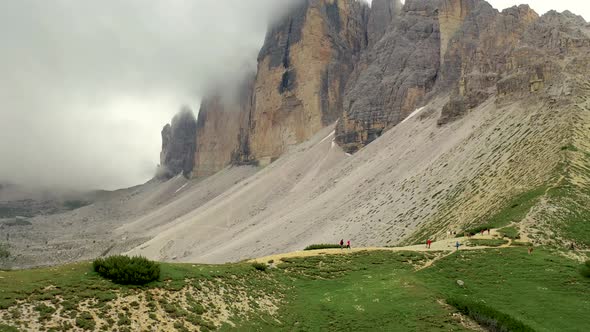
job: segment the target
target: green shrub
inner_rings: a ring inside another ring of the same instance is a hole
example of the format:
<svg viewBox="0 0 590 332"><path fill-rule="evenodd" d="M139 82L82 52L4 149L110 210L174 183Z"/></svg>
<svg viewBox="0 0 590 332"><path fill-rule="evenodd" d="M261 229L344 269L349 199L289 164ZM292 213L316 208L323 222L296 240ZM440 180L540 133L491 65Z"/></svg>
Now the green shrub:
<svg viewBox="0 0 590 332"><path fill-rule="evenodd" d="M574 151L574 152L578 151L577 147L573 146L575 145L569 144L564 146L563 146L559 149L562 151Z"/></svg>
<svg viewBox="0 0 590 332"><path fill-rule="evenodd" d="M127 314L119 312L118 315L118 320L117 325L120 326L131 325L131 321Z"/></svg>
<svg viewBox="0 0 590 332"><path fill-rule="evenodd" d="M100 258L95 260L93 264L94 271L105 278L109 279L118 284L131 285L143 285L159 279L160 273L160 268L158 263L149 260L143 257L132 257L117 255L119 256L111 256L105 259Z"/></svg>
<svg viewBox="0 0 590 332"><path fill-rule="evenodd" d="M498 232L504 237L506 237L514 240L520 238L519 231L514 227L505 227L498 230Z"/></svg>
<svg viewBox="0 0 590 332"><path fill-rule="evenodd" d="M306 247L304 250L312 250L327 249L340 248L342 247L338 244L314 244Z"/></svg>
<svg viewBox="0 0 590 332"><path fill-rule="evenodd" d="M463 237L465 233L472 234L474 235L479 233L483 230L486 230L494 228L489 225L479 225L481 226L476 226L471 228L465 229L463 232L457 233L457 237Z"/></svg>
<svg viewBox="0 0 590 332"><path fill-rule="evenodd" d="M481 246L498 247L504 245L508 243L508 241L503 239L471 239L467 241L466 245L469 246Z"/></svg>
<svg viewBox="0 0 590 332"><path fill-rule="evenodd" d="M75 319L76 326L84 330L94 330L96 324L92 316L89 312L83 312Z"/></svg>
<svg viewBox="0 0 590 332"><path fill-rule="evenodd" d="M512 244L514 246L524 246L528 247L533 246L533 244L529 242L515 241L513 241Z"/></svg>
<svg viewBox="0 0 590 332"><path fill-rule="evenodd" d="M0 331L11 332L18 332L20 331L16 328L12 326L1 324L0 325Z"/></svg>
<svg viewBox="0 0 590 332"><path fill-rule="evenodd" d="M490 331L495 332L534 332L535 330L516 319L508 315L498 311L481 303L474 302L470 300L459 298L449 298L445 301L450 305L454 307L460 312L470 317Z"/></svg>
<svg viewBox="0 0 590 332"><path fill-rule="evenodd" d="M10 257L10 252L8 248L8 245L0 244L0 259L5 259Z"/></svg>
<svg viewBox="0 0 590 332"><path fill-rule="evenodd" d="M40 314L39 320L41 321L50 319L53 314L56 310L55 308L48 306L42 303L38 305L33 308Z"/></svg>
<svg viewBox="0 0 590 332"><path fill-rule="evenodd" d="M582 265L581 273L584 277L589 278L590 278L590 260L587 260L583 266Z"/></svg>
<svg viewBox="0 0 590 332"><path fill-rule="evenodd" d="M252 265L256 270L262 271L266 271L267 267L267 265L263 263L253 262Z"/></svg>
<svg viewBox="0 0 590 332"><path fill-rule="evenodd" d="M68 210L75 210L80 208L91 204L91 202L80 200L68 200L63 203L64 208L65 208Z"/></svg>

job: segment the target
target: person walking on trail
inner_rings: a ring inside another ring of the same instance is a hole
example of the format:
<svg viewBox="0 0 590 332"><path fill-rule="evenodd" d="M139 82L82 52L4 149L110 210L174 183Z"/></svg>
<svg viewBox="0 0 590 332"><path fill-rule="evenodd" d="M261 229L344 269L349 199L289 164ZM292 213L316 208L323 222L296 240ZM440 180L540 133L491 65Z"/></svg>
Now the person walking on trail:
<svg viewBox="0 0 590 332"><path fill-rule="evenodd" d="M432 240L430 239L428 239L426 243L428 245L426 246L429 250L431 247Z"/></svg>
<svg viewBox="0 0 590 332"><path fill-rule="evenodd" d="M346 248L351 249L351 242L349 239L347 242Z"/></svg>
<svg viewBox="0 0 590 332"><path fill-rule="evenodd" d="M490 229L489 228L487 229L488 235L490 235Z"/></svg>
<svg viewBox="0 0 590 332"><path fill-rule="evenodd" d="M459 248L461 244L460 245L459 241L456 241L455 246L457 251L458 249L459 251Z"/></svg>
<svg viewBox="0 0 590 332"><path fill-rule="evenodd" d="M340 248L342 249L344 245L344 242L342 238L339 243L340 244Z"/></svg>

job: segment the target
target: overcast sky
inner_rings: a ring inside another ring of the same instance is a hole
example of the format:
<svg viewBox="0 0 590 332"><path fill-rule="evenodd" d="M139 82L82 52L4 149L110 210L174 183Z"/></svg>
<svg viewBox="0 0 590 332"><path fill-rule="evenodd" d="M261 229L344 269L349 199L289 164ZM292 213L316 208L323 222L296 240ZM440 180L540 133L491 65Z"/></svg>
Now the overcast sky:
<svg viewBox="0 0 590 332"><path fill-rule="evenodd" d="M255 68L257 52L262 44L269 18L276 16L289 0L99 0L2 0L0 6L0 182L31 183L46 186L60 185L82 188L115 188L137 184L147 180L154 174L159 157L161 129L184 103L197 111L200 96L207 87L221 80L231 83L244 68Z"/></svg>
<svg viewBox="0 0 590 332"><path fill-rule="evenodd" d="M161 128L184 103L197 110L200 97L210 85L232 83L246 68L255 69L256 54L262 43L268 22L295 0L15 0L1 0L0 5L0 155L0 181L55 186L114 189L144 182L153 175L159 157ZM590 7L586 1L574 0L547 1L532 0L528 3L541 14L552 8L560 10L570 9L586 18L590 17ZM509 0L491 0L492 4L499 9L522 2Z"/></svg>

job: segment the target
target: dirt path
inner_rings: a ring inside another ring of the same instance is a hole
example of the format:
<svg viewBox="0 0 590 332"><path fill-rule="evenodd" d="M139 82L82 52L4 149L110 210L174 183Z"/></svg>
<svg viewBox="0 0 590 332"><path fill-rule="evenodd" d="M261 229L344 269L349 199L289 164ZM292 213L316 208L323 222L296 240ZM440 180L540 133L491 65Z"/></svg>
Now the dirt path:
<svg viewBox="0 0 590 332"><path fill-rule="evenodd" d="M495 239L500 238L497 229L492 229L489 234L478 234L470 238L464 237L458 237L456 238L450 237L446 239L433 242L430 249L426 248L425 244L400 247L364 247L348 249L327 249L300 251L271 255L250 260L250 262L255 262L266 263L270 261L277 262L284 258L303 257L307 257L323 255L330 255L347 254L368 251L415 251L419 252L434 251L448 251L448 254L440 256L425 264L424 268L431 265L436 261L456 251L455 244L458 241L461 245L459 250L479 250L493 248L505 248L511 245L512 241L508 239L508 243L499 247L481 246L466 246L465 243L470 239Z"/></svg>

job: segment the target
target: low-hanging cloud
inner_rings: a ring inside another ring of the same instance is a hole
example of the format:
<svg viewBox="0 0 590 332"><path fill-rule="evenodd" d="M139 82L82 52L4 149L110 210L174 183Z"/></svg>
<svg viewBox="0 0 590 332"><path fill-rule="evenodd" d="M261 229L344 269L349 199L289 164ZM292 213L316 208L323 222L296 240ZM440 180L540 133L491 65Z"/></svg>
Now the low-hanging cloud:
<svg viewBox="0 0 590 332"><path fill-rule="evenodd" d="M43 186L56 186L79 189L124 187L145 181L153 175L158 161L161 128L183 104L189 104L196 112L200 98L210 86L233 83L243 72L255 69L257 53L263 41L267 25L296 0L175 0L171 1L151 0L20 0L0 2L0 146L0 181Z"/></svg>

